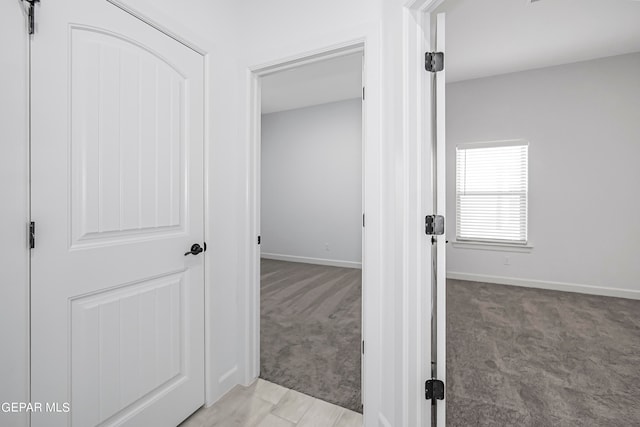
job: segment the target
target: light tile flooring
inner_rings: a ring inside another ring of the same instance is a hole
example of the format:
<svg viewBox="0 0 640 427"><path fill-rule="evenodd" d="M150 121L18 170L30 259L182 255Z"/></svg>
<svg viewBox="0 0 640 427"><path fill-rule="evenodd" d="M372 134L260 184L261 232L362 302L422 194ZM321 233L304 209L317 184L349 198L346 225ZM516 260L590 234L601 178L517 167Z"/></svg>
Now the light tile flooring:
<svg viewBox="0 0 640 427"><path fill-rule="evenodd" d="M250 387L237 386L210 408L202 408L195 413L182 423L180 427L216 427L220 426L229 427L362 427L362 415L352 411L258 378Z"/></svg>

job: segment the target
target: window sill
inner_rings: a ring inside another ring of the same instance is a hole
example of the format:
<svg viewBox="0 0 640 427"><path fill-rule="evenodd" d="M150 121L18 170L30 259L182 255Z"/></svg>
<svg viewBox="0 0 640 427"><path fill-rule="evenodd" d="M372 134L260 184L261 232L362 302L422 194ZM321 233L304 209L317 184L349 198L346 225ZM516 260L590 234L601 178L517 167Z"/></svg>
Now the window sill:
<svg viewBox="0 0 640 427"><path fill-rule="evenodd" d="M453 241L451 245L455 248L480 250L497 251L507 252L528 253L533 251L533 246L529 245L519 245L504 243L475 242L467 241Z"/></svg>

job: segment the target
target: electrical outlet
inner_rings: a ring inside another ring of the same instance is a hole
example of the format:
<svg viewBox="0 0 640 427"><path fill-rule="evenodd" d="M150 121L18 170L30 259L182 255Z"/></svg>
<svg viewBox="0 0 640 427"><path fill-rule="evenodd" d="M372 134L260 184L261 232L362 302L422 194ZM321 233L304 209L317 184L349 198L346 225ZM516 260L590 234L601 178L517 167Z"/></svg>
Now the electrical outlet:
<svg viewBox="0 0 640 427"><path fill-rule="evenodd" d="M330 251L330 248L329 243L325 243L325 251Z"/></svg>
<svg viewBox="0 0 640 427"><path fill-rule="evenodd" d="M504 259L504 265L510 265L510 258L507 256L505 256Z"/></svg>

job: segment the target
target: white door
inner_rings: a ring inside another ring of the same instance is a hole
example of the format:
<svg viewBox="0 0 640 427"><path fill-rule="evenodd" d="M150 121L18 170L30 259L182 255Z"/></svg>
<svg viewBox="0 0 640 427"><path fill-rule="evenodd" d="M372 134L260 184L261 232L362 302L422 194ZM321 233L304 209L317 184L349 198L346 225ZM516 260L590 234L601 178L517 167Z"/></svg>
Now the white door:
<svg viewBox="0 0 640 427"><path fill-rule="evenodd" d="M434 138L432 138L433 150L433 179L432 184L434 211L436 215L444 216L446 220L454 220L446 217L446 185L445 178L446 153L445 136L446 127L445 112L446 63L445 42L445 13L437 14L435 25L435 40L431 40L433 51L445 53L445 64L444 69L433 74L433 81L434 107L432 111L436 114L433 118L435 126ZM444 382L446 387L446 263L445 259L446 251L446 234L436 237L432 247L432 329L431 333L432 343L432 376ZM432 412L432 426L445 427L446 389L445 391L445 400L437 400Z"/></svg>
<svg viewBox="0 0 640 427"><path fill-rule="evenodd" d="M36 32L31 42L32 220L36 222L36 241L32 254L31 317L32 402L42 404L42 411L33 413L32 426L94 426L98 425L175 426L204 403L204 290L203 255L184 255L195 242L203 246L203 56L104 0L58 0L42 2L37 9Z"/></svg>

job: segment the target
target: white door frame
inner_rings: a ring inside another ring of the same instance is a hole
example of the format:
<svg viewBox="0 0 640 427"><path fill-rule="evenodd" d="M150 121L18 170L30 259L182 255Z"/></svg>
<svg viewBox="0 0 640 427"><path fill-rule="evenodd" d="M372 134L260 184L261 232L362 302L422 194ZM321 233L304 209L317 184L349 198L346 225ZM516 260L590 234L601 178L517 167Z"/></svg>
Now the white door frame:
<svg viewBox="0 0 640 427"><path fill-rule="evenodd" d="M407 425L431 426L432 406L424 397L425 381L432 377L431 366L431 344L432 340L431 321L431 267L432 245L430 239L424 232L424 215L433 214L445 215L444 191L438 193L438 212L434 212L432 188L432 155L431 148L433 140L431 116L434 112L431 100L434 95L430 73L425 71L425 52L433 50L434 25L434 10L446 0L409 0L404 9L403 45L405 49L404 62L404 94L406 117L404 129L405 139L405 178L406 182L405 213L410 219L405 222L403 231L407 258L404 273L408 340L404 343L408 374L406 378L409 394ZM437 335L438 339L436 377L446 383L446 307L445 292L439 291L437 297ZM438 243L439 251L438 267L439 275L444 275L444 236L440 236ZM438 182L444 186L444 147L438 151ZM437 426L445 426L445 401L438 403ZM444 100L439 100L439 107L444 108Z"/></svg>
<svg viewBox="0 0 640 427"><path fill-rule="evenodd" d="M251 125L250 144L250 178L249 201L251 229L250 234L254 242L250 246L250 279L251 283L249 293L250 307L248 311L250 333L248 337L249 360L247 370L253 379L259 375L260 351L260 247L255 239L260 233L260 197L261 185L260 181L261 155L261 78L274 73L333 58L360 52L365 53L365 40L353 40L343 44L331 46L323 49L306 52L296 56L250 68L250 121ZM366 160L365 152L366 142L366 133L364 121L366 106L363 102L363 128L362 141L363 173L362 208L365 212ZM366 228L362 232L363 246L362 250L363 290L365 265L364 257ZM362 86L366 85L363 79Z"/></svg>
<svg viewBox="0 0 640 427"><path fill-rule="evenodd" d="M0 255L1 259L0 280L0 321L4 326L0 334L0 341L3 347L0 353L0 402L29 402L29 373L30 335L29 294L30 252L27 242L27 226L30 220L29 151L29 86L28 67L29 37L25 23L24 5L20 2L7 2L0 3L0 14L3 24L0 28L0 37L3 41L3 81L1 85L3 96L0 100L0 127L2 138L0 149L0 168L3 178L0 184L0 195L5 202L0 213ZM30 414L0 412L0 423L16 426L28 426Z"/></svg>
<svg viewBox="0 0 640 427"><path fill-rule="evenodd" d="M424 69L424 52L430 50L432 13L444 0L409 0L403 8L403 59L404 139L403 234L404 252L408 256L403 264L404 346L402 350L403 376L402 405L402 425L431 426L431 403L424 400L424 381L431 377L430 360L431 342L430 319L430 272L431 244L424 232L424 216L432 211L430 148L431 123L424 119L431 114L430 102L432 94L429 75ZM367 221L363 231L363 271L363 339L367 342L363 370L364 423L387 421L380 418L380 353L379 316L381 269L380 264L381 220L383 208L380 202L381 196L380 96L379 63L379 40L370 41L364 37L251 67L248 71L249 89L249 146L247 199L249 206L248 255L248 290L246 300L246 374L245 383L249 383L258 376L260 355L259 247L256 240L260 232L259 204L260 200L260 77L274 72L358 50L364 50L364 85L367 89L367 98L363 104L363 210L366 214ZM438 377L444 381L445 365L445 344L439 346ZM440 319L444 318L444 293L438 296ZM440 342L444 343L445 322L441 320L438 325ZM439 425L444 425L444 403L438 411Z"/></svg>
<svg viewBox="0 0 640 427"><path fill-rule="evenodd" d="M260 233L260 194L261 184L260 180L261 136L261 78L274 73L333 58L361 52L363 56L363 77L362 86L366 86L367 55L366 54L367 44L365 39L355 39L320 49L304 52L297 55L249 68L250 143L249 190L250 229L249 234L251 241L249 248L249 279L247 321L248 329L246 348L248 349L246 370L248 383L259 375L260 367L260 247L257 243L257 237ZM363 100L362 125L362 213L373 211L367 200L366 189L373 186L369 183L371 172L378 169L370 153L376 149L369 146L373 141L366 137L373 124L367 120L367 103ZM365 255L376 249L371 246L374 239L366 237L375 231L372 226L362 228L362 289L363 301L367 300L366 295L369 282L367 278L375 274L372 270L376 267ZM365 325L363 321L362 330L362 339L365 340ZM364 320L366 309L364 303L362 308ZM363 371L363 384L365 376Z"/></svg>

